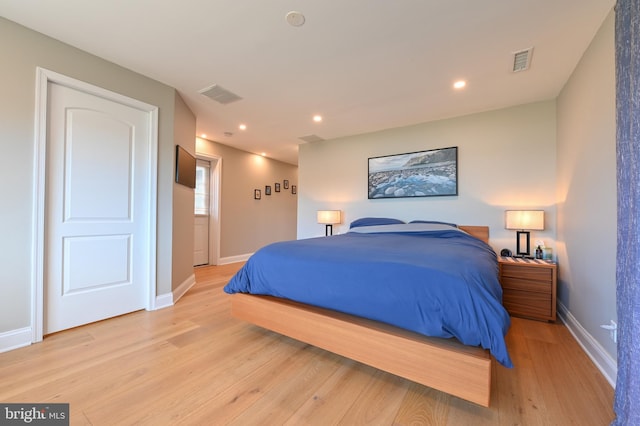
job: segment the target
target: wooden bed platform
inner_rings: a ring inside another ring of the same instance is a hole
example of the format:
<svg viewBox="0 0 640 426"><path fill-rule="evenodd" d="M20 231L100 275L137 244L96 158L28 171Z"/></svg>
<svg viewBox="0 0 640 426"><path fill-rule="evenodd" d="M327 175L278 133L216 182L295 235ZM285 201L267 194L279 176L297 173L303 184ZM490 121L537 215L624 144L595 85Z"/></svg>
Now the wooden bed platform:
<svg viewBox="0 0 640 426"><path fill-rule="evenodd" d="M432 338L382 323L330 310L315 307L279 298L238 293L231 296L232 315L237 318L343 356L486 407L489 406L491 387L491 357L488 351L481 348L463 345L455 339ZM461 227L466 231L486 242L488 238L488 227Z"/></svg>

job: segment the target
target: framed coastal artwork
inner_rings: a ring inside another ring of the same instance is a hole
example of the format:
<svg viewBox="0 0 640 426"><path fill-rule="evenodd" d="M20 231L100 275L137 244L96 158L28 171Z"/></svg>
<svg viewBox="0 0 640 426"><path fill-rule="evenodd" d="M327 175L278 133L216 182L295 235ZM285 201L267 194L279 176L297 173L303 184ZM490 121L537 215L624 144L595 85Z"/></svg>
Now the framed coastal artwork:
<svg viewBox="0 0 640 426"><path fill-rule="evenodd" d="M445 196L458 196L458 166L457 147L445 148L368 158L368 199Z"/></svg>

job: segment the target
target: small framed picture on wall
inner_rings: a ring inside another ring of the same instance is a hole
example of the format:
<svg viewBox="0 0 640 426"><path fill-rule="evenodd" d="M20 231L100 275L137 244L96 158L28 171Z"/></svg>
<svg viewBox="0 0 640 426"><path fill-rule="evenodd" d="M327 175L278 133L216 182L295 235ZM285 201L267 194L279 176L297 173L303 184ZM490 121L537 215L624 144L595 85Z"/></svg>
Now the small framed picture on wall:
<svg viewBox="0 0 640 426"><path fill-rule="evenodd" d="M261 199L261 190L259 189L255 189L254 192L254 199L259 200Z"/></svg>
<svg viewBox="0 0 640 426"><path fill-rule="evenodd" d="M296 185L292 185L291 188L292 195L293 194L297 194L297 187Z"/></svg>
<svg viewBox="0 0 640 426"><path fill-rule="evenodd" d="M271 195L271 187L272 186L269 185L265 186L265 195Z"/></svg>
<svg viewBox="0 0 640 426"><path fill-rule="evenodd" d="M280 192L281 190L281 184L279 183L275 183L274 186L275 192Z"/></svg>
<svg viewBox="0 0 640 426"><path fill-rule="evenodd" d="M289 180L285 180L284 179L283 184L284 189L289 189Z"/></svg>

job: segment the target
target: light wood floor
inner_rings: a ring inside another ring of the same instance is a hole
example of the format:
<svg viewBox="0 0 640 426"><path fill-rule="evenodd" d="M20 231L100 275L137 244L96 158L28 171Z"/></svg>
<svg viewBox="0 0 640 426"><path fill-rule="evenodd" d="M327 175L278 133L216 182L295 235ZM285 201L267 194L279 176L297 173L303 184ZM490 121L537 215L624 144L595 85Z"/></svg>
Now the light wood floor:
<svg viewBox="0 0 640 426"><path fill-rule="evenodd" d="M47 336L44 342L0 355L0 402L70 402L71 425L219 425L224 424L253 425L356 424L397 425L608 425L614 416L612 409L613 390L563 326L514 318L507 343L516 367L511 370L495 365L491 407L484 408L231 318L227 298L221 289L240 264L196 269L197 284L173 307L153 312L139 312Z"/></svg>

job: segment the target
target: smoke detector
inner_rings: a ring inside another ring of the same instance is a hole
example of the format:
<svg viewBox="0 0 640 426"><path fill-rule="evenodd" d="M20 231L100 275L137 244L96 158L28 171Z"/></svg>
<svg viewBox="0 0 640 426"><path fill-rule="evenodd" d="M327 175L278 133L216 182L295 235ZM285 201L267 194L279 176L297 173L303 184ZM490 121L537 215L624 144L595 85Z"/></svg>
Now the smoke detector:
<svg viewBox="0 0 640 426"><path fill-rule="evenodd" d="M291 26L298 27L302 26L305 22L305 17L302 13L295 11L291 11L286 14L286 20Z"/></svg>
<svg viewBox="0 0 640 426"><path fill-rule="evenodd" d="M527 70L530 66L533 48L534 47L530 47L530 48L518 51L513 53L513 72L519 72Z"/></svg>

